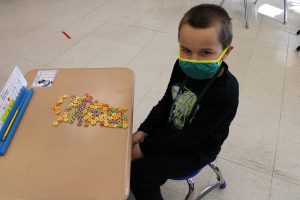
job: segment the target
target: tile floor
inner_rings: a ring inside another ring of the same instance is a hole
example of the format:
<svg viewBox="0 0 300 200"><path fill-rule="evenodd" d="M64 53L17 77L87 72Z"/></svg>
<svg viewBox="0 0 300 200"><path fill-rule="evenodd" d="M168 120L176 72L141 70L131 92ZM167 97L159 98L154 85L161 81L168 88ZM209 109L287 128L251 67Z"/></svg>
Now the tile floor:
<svg viewBox="0 0 300 200"><path fill-rule="evenodd" d="M14 66L18 65L24 73L35 68L80 67L106 67L127 66L133 69L136 75L136 85L134 115L134 130L138 127L152 107L164 93L177 52L177 26L182 15L191 7L200 3L207 2L219 4L221 0L202 1L197 0L37 0L0 0L0 88L2 88ZM229 186L224 190L215 190L204 199L233 200L300 200L300 123L300 54L295 52L296 46L300 45L300 36L294 35L300 27L300 0L288 0L288 24L282 25L283 14L272 17L261 13L261 7L267 5L282 9L283 0L261 0L254 6L249 0L250 29L244 29L243 10L243 1L227 0L224 5L233 19L235 48L228 60L231 70L237 77L240 83L240 105L228 139L224 145L218 161ZM169 181L161 189L166 200L182 200L186 192L185 183ZM205 169L196 179L197 190L202 189L215 179L209 169ZM65 31L73 38L69 41L61 32Z"/></svg>

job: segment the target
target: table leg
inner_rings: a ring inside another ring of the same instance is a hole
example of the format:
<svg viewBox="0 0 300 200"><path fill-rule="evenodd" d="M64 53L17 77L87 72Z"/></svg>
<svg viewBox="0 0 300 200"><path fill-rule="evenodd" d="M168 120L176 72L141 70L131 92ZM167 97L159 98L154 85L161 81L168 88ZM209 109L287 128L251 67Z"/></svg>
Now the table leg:
<svg viewBox="0 0 300 200"><path fill-rule="evenodd" d="M287 22L287 0L284 0L284 24L288 23Z"/></svg>
<svg viewBox="0 0 300 200"><path fill-rule="evenodd" d="M248 29L249 27L248 17L248 13L247 4L248 4L247 0L244 0L244 4L245 14L245 25L246 23L245 28Z"/></svg>
<svg viewBox="0 0 300 200"><path fill-rule="evenodd" d="M220 4L221 8L222 7L225 1L226 0L222 0L222 2Z"/></svg>

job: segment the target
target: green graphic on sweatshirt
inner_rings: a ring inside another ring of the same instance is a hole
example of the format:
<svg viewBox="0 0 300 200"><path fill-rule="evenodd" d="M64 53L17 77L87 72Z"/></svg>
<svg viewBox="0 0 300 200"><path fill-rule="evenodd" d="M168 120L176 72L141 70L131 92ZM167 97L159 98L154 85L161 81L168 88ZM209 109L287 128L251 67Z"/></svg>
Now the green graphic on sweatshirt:
<svg viewBox="0 0 300 200"><path fill-rule="evenodd" d="M177 86L173 86L172 89L173 104L172 108L170 115L169 121L172 126L179 130L181 130L187 122L192 111L193 107L197 100L197 96L187 88L183 87L179 92L179 87Z"/></svg>

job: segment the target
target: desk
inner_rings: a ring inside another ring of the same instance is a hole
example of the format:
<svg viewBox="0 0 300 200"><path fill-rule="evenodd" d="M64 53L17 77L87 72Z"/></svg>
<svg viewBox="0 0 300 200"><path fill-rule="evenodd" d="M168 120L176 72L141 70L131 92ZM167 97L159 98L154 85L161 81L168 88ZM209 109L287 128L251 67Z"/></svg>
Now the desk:
<svg viewBox="0 0 300 200"><path fill-rule="evenodd" d="M0 157L0 200L6 200L18 199L27 200L115 200L126 199L129 193L132 119L133 103L134 75L131 70L124 68L99 68L97 69L59 69L54 84L47 88L35 88L35 92L30 102L5 156ZM94 127L78 127L74 124L62 124L57 127L52 126L52 121L57 119L50 106L56 102L58 97L64 94L83 96L87 92L95 98L114 106L128 106L128 128L105 128L98 125ZM26 74L26 78L30 87L38 70L33 70Z"/></svg>

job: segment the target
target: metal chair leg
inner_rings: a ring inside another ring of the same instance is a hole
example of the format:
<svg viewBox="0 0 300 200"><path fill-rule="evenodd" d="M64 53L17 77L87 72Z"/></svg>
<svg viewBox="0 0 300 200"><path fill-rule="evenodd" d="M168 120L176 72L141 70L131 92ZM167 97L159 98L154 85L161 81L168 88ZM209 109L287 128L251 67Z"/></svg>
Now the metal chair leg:
<svg viewBox="0 0 300 200"><path fill-rule="evenodd" d="M185 200L191 200L193 196L194 190L194 182L192 178L190 178L186 180L188 184L189 190L187 195L186 196Z"/></svg>
<svg viewBox="0 0 300 200"><path fill-rule="evenodd" d="M210 163L209 165L215 173L217 177L216 177L218 181L218 186L223 187L222 185L226 182L225 181L222 174L220 170L214 163Z"/></svg>
<svg viewBox="0 0 300 200"><path fill-rule="evenodd" d="M209 165L216 175L216 177L218 181L214 184L211 185L205 188L196 199L197 200L199 200L206 196L208 193L217 187L221 188L219 189L224 189L226 187L226 183L220 170L214 163L210 163Z"/></svg>

